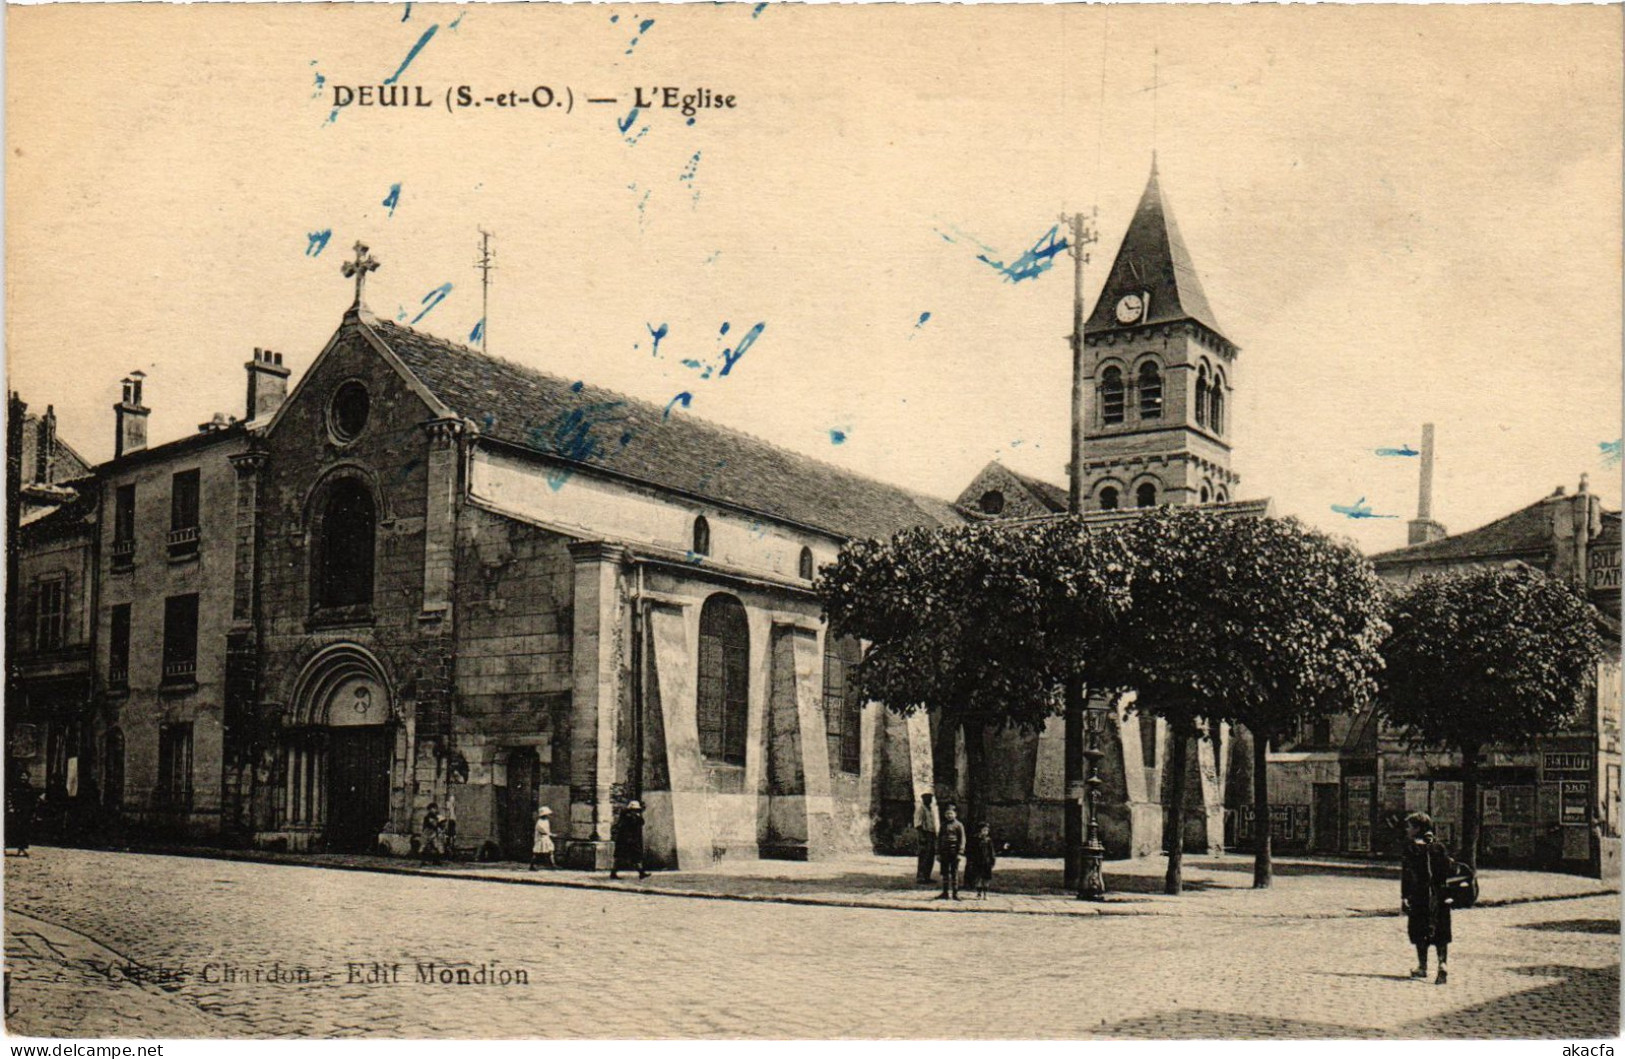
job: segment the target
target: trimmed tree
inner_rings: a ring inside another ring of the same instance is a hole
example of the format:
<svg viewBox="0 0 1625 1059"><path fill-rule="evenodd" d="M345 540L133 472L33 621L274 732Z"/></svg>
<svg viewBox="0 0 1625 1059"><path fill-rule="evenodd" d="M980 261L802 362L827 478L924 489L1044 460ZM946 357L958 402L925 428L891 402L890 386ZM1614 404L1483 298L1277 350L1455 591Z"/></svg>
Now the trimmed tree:
<svg viewBox="0 0 1625 1059"><path fill-rule="evenodd" d="M816 582L833 635L854 635L868 644L855 676L859 693L903 716L924 709L938 712L939 744L951 754L956 734L965 734L968 771L965 784L970 819L980 819L985 808L987 735L1008 727L1036 733L1060 709L1059 689L1104 620L1124 600L1125 563L1111 540L1085 535L1079 520L1067 518L1034 523L910 529L886 541L853 542ZM934 754L939 778L946 765L944 753Z"/></svg>
<svg viewBox="0 0 1625 1059"><path fill-rule="evenodd" d="M1091 671L1112 686L1136 689L1140 709L1165 719L1171 728L1169 825L1172 829L1165 892L1181 893L1187 755L1192 738L1208 735L1214 722L1243 721L1254 734L1256 807L1259 836L1254 886L1269 886L1268 794L1264 760L1268 737L1303 713L1353 709L1373 690L1382 626L1379 587L1368 565L1350 549L1290 519L1235 517L1196 508L1168 508L1148 513L1114 531L1130 558L1130 605L1098 645Z"/></svg>
<svg viewBox="0 0 1625 1059"><path fill-rule="evenodd" d="M1541 736L1556 733L1573 721L1593 683L1603 650L1596 629L1597 613L1574 586L1519 563L1425 577L1401 589L1392 600L1388 619L1393 629L1383 648L1386 661L1378 702L1383 719L1421 745L1443 746L1461 754L1463 783L1462 859L1476 868L1479 829L1478 772L1484 751L1495 744L1528 745Z"/></svg>

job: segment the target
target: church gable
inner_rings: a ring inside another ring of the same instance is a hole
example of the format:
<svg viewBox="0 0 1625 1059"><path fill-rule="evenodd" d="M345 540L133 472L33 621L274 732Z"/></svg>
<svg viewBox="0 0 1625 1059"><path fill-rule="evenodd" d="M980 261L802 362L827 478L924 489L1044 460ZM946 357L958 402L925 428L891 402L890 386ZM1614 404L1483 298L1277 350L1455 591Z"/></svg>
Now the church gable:
<svg viewBox="0 0 1625 1059"><path fill-rule="evenodd" d="M1067 494L1064 488L1020 475L994 460L986 466L957 498L956 505L964 511L995 518L1025 518L1061 513L1067 511Z"/></svg>

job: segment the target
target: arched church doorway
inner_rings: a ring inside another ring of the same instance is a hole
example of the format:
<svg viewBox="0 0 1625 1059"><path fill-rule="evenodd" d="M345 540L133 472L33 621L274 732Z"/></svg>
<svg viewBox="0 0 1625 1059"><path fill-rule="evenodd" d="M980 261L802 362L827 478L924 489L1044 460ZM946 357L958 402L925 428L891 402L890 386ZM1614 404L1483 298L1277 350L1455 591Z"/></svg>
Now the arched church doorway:
<svg viewBox="0 0 1625 1059"><path fill-rule="evenodd" d="M308 664L301 676L290 728L283 741L284 825L288 830L309 832L331 851L372 852L389 821L392 767L399 729L380 667L370 654L358 648L329 648Z"/></svg>

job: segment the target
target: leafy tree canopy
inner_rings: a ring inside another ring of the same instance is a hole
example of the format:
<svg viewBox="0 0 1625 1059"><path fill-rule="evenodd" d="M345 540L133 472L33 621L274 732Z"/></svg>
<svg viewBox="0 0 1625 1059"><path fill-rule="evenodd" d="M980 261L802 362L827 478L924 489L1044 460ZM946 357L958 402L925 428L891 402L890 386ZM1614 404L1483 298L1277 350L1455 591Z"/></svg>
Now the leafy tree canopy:
<svg viewBox="0 0 1625 1059"><path fill-rule="evenodd" d="M1267 735L1285 728L1299 715L1354 709L1372 694L1381 660L1376 647L1384 634L1380 586L1368 563L1354 550L1289 518L1230 517L1197 508L1166 508L1142 516L1116 530L1130 561L1130 604L1103 643L1093 672L1113 685L1137 688L1144 706L1178 724L1207 720L1238 720Z"/></svg>
<svg viewBox="0 0 1625 1059"><path fill-rule="evenodd" d="M1127 559L1114 537L1084 532L1080 519L907 530L886 541L854 542L820 577L818 585L833 632L866 640L870 646L856 672L860 693L904 715L922 708L952 708L970 728L1039 730L1059 708L1058 686L1086 660L1084 647L1098 638L1100 628L1126 601Z"/></svg>
<svg viewBox="0 0 1625 1059"><path fill-rule="evenodd" d="M1386 663L1378 706L1387 720L1419 742L1470 750L1498 743L1524 742L1557 730L1573 720L1602 654L1593 608L1573 585L1520 564L1423 577L1395 595L1388 618L1393 630L1384 647Z"/></svg>

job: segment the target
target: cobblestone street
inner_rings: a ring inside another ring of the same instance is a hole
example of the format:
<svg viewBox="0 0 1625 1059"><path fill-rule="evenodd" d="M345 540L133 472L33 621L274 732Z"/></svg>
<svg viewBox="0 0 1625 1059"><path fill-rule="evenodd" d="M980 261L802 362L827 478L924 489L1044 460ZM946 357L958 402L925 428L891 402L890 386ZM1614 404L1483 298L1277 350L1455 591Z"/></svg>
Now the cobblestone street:
<svg viewBox="0 0 1625 1059"><path fill-rule="evenodd" d="M923 1031L899 1013L926 1010L945 988L964 997L954 1024L933 1023L930 1034L959 1037L1613 1037L1619 1028L1619 897L1614 895L1476 909L1458 915L1448 986L1411 982L1402 920L1388 916L1334 919L1149 916L922 915L890 910L749 903L186 858L48 848L5 863L11 1032L31 1035L216 1036L690 1037L908 1037ZM455 984L459 969L476 978L523 972L529 984ZM419 981L431 963L434 985Z"/></svg>

